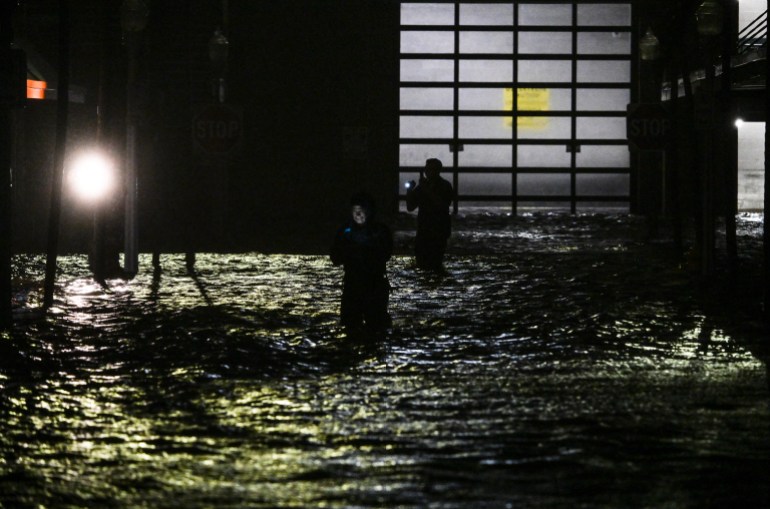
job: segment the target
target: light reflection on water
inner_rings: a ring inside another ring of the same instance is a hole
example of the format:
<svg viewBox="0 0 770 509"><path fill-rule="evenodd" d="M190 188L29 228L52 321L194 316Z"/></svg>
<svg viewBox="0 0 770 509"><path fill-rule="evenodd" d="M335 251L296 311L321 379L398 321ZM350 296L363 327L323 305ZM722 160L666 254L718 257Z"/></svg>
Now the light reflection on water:
<svg viewBox="0 0 770 509"><path fill-rule="evenodd" d="M131 282L111 281L109 293L92 282L82 257L64 257L55 313L45 321L21 326L12 339L23 355L0 374L0 505L13 507L717 507L739 503L750 508L766 505L770 480L770 425L765 365L747 349L743 330L713 318L689 290L689 278L665 260L641 261L631 244L608 242L586 253L584 240L562 240L547 248L472 255L462 233L443 277L415 271L408 256L397 256L390 264L394 329L386 338L347 337L337 326L340 272L325 257L252 254L198 256L196 277L187 274L182 256L163 256L163 272L154 275L148 256L141 259L142 272ZM563 255L559 245L578 249Z"/></svg>

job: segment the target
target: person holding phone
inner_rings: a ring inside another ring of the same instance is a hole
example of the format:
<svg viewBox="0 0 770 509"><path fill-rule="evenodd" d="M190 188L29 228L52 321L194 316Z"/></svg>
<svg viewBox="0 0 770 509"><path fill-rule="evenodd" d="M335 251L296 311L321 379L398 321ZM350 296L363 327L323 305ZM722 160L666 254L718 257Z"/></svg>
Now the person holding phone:
<svg viewBox="0 0 770 509"><path fill-rule="evenodd" d="M449 208L454 198L454 190L451 184L440 176L443 165L439 159L435 158L426 159L424 174L421 172L419 183L411 181L407 191L406 198L407 210L411 212L418 208L417 221L417 229L415 243L415 256L417 266L424 269L439 271L443 271L443 262L449 237L451 233L451 221Z"/></svg>
<svg viewBox="0 0 770 509"><path fill-rule="evenodd" d="M340 324L349 329L356 329L364 327L368 330L381 331L391 326L391 320L388 310L390 287L385 265L392 255L393 244L391 231L386 225L376 220L374 200L368 193L356 193L350 200L350 219L337 230L330 253L332 263L344 269L342 298L340 312Z"/></svg>

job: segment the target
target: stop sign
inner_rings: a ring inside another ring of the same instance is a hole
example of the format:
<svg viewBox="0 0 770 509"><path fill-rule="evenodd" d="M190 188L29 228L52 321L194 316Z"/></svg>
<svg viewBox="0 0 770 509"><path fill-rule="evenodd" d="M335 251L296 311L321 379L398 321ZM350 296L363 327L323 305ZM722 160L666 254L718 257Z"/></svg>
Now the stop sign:
<svg viewBox="0 0 770 509"><path fill-rule="evenodd" d="M669 141L671 133L671 120L667 109L660 103L633 103L628 105L627 112L627 138L632 148L640 150L664 150Z"/></svg>
<svg viewBox="0 0 770 509"><path fill-rule="evenodd" d="M212 154L225 154L231 151L239 144L242 134L242 116L239 110L230 105L220 104L212 104L203 107L196 113L193 119L192 132L195 147L200 151Z"/></svg>

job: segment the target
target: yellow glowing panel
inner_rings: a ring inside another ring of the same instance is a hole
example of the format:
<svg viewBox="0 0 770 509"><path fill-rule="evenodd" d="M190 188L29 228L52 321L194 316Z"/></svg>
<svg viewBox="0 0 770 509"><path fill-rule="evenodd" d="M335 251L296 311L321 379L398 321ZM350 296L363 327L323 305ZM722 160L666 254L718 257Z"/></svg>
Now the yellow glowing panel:
<svg viewBox="0 0 770 509"><path fill-rule="evenodd" d="M517 91L517 111L548 111L550 103L550 93L549 89L535 88L519 88ZM548 117L533 117L519 116L517 119L517 128L524 129L545 129L548 125ZM513 88L504 88L504 111L513 111ZM505 126L512 127L512 117L504 117Z"/></svg>

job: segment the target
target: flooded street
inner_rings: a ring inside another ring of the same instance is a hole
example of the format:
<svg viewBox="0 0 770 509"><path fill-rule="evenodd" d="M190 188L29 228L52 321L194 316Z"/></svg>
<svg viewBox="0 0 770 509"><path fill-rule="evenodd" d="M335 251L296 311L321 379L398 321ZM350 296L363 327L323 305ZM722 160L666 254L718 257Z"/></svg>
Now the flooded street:
<svg viewBox="0 0 770 509"><path fill-rule="evenodd" d="M770 507L770 404L766 332L752 317L756 302L744 286L727 307L709 294L725 295L723 289L698 292L695 276L674 257L669 243L645 242L644 222L625 216L531 216L479 215L458 220L443 276L417 270L410 255L411 229L395 224L399 254L389 262L393 329L383 337L349 336L337 326L342 272L323 254L198 254L195 275L187 274L183 255L161 255L162 271L153 271L150 255L142 255L139 274L131 281L110 280L108 291L91 280L85 256L62 256L54 307L47 319L22 321L4 342L0 364L0 508L311 508L390 507L395 508ZM762 224L748 216L740 221L742 253L756 253ZM44 257L17 257L18 278L43 281ZM26 305L35 306L43 298L32 289Z"/></svg>

